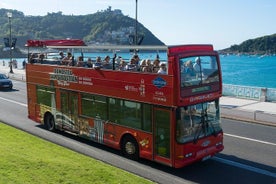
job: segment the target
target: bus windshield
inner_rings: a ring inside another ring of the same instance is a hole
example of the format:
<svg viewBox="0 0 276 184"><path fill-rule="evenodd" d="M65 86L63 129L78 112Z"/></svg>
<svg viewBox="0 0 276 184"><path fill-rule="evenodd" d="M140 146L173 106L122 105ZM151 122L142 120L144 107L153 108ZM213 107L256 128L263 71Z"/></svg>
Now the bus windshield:
<svg viewBox="0 0 276 184"><path fill-rule="evenodd" d="M196 142L199 138L210 135L215 135L219 133L222 129L220 123L219 103L217 99L216 101L213 101L205 103L201 103L196 105L186 106L178 108L177 113L177 127L176 129L177 133L177 137L176 138L179 143L184 143L192 141Z"/></svg>
<svg viewBox="0 0 276 184"><path fill-rule="evenodd" d="M220 81L219 80L219 76L217 60L215 56L192 56L194 57L189 57L181 58L180 61L180 67L181 87L183 87L198 86L202 84L206 84L216 82Z"/></svg>

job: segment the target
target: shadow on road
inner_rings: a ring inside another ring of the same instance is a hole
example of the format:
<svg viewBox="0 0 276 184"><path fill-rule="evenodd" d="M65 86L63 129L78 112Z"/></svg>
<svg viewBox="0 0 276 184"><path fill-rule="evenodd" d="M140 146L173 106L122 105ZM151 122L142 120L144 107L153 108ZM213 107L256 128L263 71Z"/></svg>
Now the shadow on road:
<svg viewBox="0 0 276 184"><path fill-rule="evenodd" d="M147 167L160 171L160 174L164 172L180 179L183 179L183 182L188 181L198 183L211 183L236 184L257 183L276 184L276 178L272 176L268 176L263 174L233 165L221 162L214 159L210 159L206 161L197 163L178 169L168 167L155 162L143 159L140 159L137 164L141 164ZM123 157L120 151L111 148L98 143L87 140L66 132L58 131L56 133L87 145L93 147L109 152L118 156ZM250 166L256 168L258 168L269 171L275 174L275 168L269 166L239 158L232 155L218 154L217 153L216 157ZM43 125L36 125L39 127L44 129ZM157 181L158 183L162 183L162 181Z"/></svg>

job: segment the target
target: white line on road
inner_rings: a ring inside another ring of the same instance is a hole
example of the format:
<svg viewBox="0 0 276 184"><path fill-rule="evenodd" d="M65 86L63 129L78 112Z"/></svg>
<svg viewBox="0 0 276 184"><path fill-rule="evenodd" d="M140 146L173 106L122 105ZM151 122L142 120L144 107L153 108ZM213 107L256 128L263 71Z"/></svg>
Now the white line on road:
<svg viewBox="0 0 276 184"><path fill-rule="evenodd" d="M261 143L271 145L276 146L276 144L274 143L263 141L255 139L244 137L231 134L224 133L224 135L237 138L242 139L243 139L247 140Z"/></svg>
<svg viewBox="0 0 276 184"><path fill-rule="evenodd" d="M27 104L21 103L13 100L7 99L0 97L0 99L6 101L17 104L22 106L27 107Z"/></svg>
<svg viewBox="0 0 276 184"><path fill-rule="evenodd" d="M223 163L237 167L251 171L262 174L272 177L276 178L276 173L275 173L265 170L251 166L243 164L233 161L221 158L215 156L215 157L211 158L219 162Z"/></svg>

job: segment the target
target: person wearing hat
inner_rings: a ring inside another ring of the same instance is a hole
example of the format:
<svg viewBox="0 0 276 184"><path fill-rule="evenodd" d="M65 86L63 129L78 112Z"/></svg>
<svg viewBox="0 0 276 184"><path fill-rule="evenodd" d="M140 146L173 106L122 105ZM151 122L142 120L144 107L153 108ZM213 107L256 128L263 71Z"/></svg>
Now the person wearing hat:
<svg viewBox="0 0 276 184"><path fill-rule="evenodd" d="M160 66L160 68L157 73L160 74L167 74L167 70L166 65L165 63L161 63Z"/></svg>

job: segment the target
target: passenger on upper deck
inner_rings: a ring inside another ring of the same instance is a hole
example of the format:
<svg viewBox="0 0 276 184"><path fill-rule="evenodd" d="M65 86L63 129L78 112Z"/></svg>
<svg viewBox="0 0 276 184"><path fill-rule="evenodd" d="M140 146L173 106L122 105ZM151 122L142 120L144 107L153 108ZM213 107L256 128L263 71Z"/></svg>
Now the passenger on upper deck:
<svg viewBox="0 0 276 184"><path fill-rule="evenodd" d="M81 56L78 57L77 65L75 66L80 67L84 67L83 57Z"/></svg>
<svg viewBox="0 0 276 184"><path fill-rule="evenodd" d="M160 61L157 57L153 62L153 66L152 71L153 73L157 73L159 71L160 67L159 64L160 66Z"/></svg>
<svg viewBox="0 0 276 184"><path fill-rule="evenodd" d="M140 62L139 64L140 60L140 59L138 55L136 53L135 56L134 54L132 58L134 61L135 66L136 64L137 70L138 71L140 71Z"/></svg>
<svg viewBox="0 0 276 184"><path fill-rule="evenodd" d="M160 68L157 73L160 74L167 74L167 70L166 65L165 63L161 63L160 66Z"/></svg>
<svg viewBox="0 0 276 184"><path fill-rule="evenodd" d="M112 64L110 62L110 56L106 56L103 61L102 64L102 68L105 69L112 69Z"/></svg>
<svg viewBox="0 0 276 184"><path fill-rule="evenodd" d="M140 63L140 68L142 72L143 70L143 69L146 65L146 60L144 59L142 59Z"/></svg>
<svg viewBox="0 0 276 184"><path fill-rule="evenodd" d="M99 69L102 68L102 63L101 58L99 55L96 59L96 61L93 65L94 70L95 69Z"/></svg>
<svg viewBox="0 0 276 184"><path fill-rule="evenodd" d="M40 53L38 56L38 61L36 62L42 63L45 57L44 53Z"/></svg>
<svg viewBox="0 0 276 184"><path fill-rule="evenodd" d="M64 65L72 66L72 62L73 58L71 52L68 52L66 57L63 58L61 64Z"/></svg>
<svg viewBox="0 0 276 184"><path fill-rule="evenodd" d="M126 70L129 71L138 71L138 64L137 64L135 59L133 58L132 57L130 61L126 66Z"/></svg>
<svg viewBox="0 0 276 184"><path fill-rule="evenodd" d="M119 65L121 63L122 57L121 56L117 56L115 59L115 63Z"/></svg>
<svg viewBox="0 0 276 184"><path fill-rule="evenodd" d="M34 53L31 53L29 57L29 63L36 63L36 58Z"/></svg>
<svg viewBox="0 0 276 184"><path fill-rule="evenodd" d="M151 60L150 59L146 59L145 65L142 69L143 72L150 72L151 74L152 70L153 66L152 67Z"/></svg>
<svg viewBox="0 0 276 184"><path fill-rule="evenodd" d="M59 59L61 60L65 57L63 52L61 51L59 52L60 58Z"/></svg>
<svg viewBox="0 0 276 184"><path fill-rule="evenodd" d="M93 60L89 57L87 61L86 67L91 68L93 67L92 61Z"/></svg>
<svg viewBox="0 0 276 184"><path fill-rule="evenodd" d="M118 70L123 71L127 70L126 69L126 62L122 59L121 58L119 65Z"/></svg>

